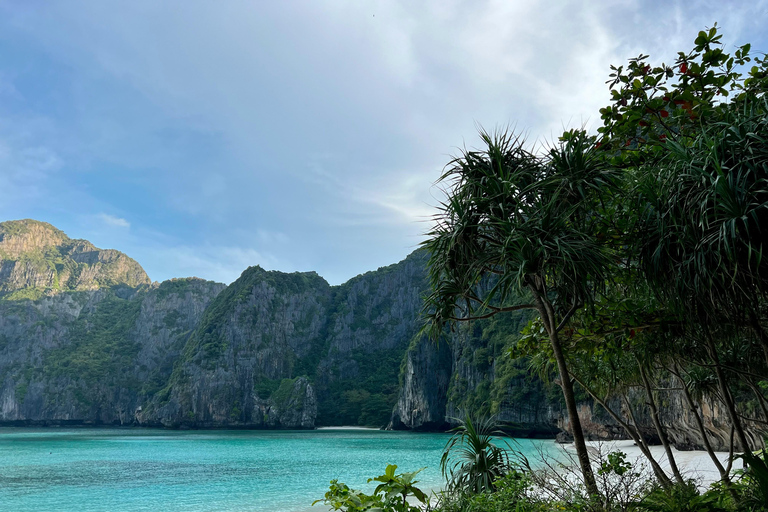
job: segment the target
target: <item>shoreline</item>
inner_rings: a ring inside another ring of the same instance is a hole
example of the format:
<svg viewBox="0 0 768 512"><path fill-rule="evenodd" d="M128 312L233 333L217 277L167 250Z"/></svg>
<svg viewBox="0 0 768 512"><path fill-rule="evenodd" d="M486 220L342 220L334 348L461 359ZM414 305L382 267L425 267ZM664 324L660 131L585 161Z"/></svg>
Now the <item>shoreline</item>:
<svg viewBox="0 0 768 512"><path fill-rule="evenodd" d="M313 430L340 430L361 431L384 431L384 429L374 427L356 426L323 426L321 427L317 427Z"/></svg>
<svg viewBox="0 0 768 512"><path fill-rule="evenodd" d="M707 488L712 484L720 480L720 473L706 450L679 451L673 445L672 450L675 461L684 479L693 479L701 490ZM627 462L631 463L633 467L649 469L647 460L633 440L617 440L613 441L586 441L590 455L605 456L611 452L620 451L626 454ZM672 478L671 466L663 446L659 445L649 446L651 454L665 472ZM723 466L727 467L730 454L726 452L714 452ZM576 452L573 444L568 444L563 447L570 455ZM732 467L731 472L738 468Z"/></svg>

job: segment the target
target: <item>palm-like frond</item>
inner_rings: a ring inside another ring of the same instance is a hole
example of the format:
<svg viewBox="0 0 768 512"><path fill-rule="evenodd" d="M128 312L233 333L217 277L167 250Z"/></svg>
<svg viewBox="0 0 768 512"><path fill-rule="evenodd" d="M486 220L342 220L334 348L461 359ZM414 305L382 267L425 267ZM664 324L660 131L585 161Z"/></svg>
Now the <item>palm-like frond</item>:
<svg viewBox="0 0 768 512"><path fill-rule="evenodd" d="M676 302L688 309L693 308L703 317L715 317L723 314L740 315L746 304L753 305L757 297L768 294L768 260L766 256L768 236L768 100L763 99L725 112L721 121L704 127L699 135L686 145L670 142L666 157L652 169L647 169L636 190L643 209L635 241L642 269L655 288L667 297L682 298Z"/></svg>
<svg viewBox="0 0 768 512"><path fill-rule="evenodd" d="M495 436L504 435L495 425L493 418L473 418L467 413L461 421L459 426L453 429L454 434L446 445L440 463L442 472L448 483L448 487L455 490L463 490L476 493L494 490L494 482L509 471L510 467L508 452L495 444Z"/></svg>
<svg viewBox="0 0 768 512"><path fill-rule="evenodd" d="M440 181L447 186L447 195L434 219L434 225L423 245L430 253L429 267L432 290L424 306L434 335L439 335L444 324L460 316L483 315L504 308L536 280L545 292L554 291L566 309L575 303L588 302L596 287L602 286L609 269L615 260L607 231L605 201L616 188L617 176L590 144L590 139L583 134L576 134L554 147L546 155L536 155L527 150L521 137L505 132L493 134L482 132L481 137L487 147L482 151L466 151L448 165Z"/></svg>

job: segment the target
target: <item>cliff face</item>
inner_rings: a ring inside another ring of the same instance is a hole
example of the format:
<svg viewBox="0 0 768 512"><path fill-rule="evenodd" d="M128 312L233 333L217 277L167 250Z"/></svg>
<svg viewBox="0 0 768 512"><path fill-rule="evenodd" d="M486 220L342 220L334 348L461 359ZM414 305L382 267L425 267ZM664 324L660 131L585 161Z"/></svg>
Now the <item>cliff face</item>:
<svg viewBox="0 0 768 512"><path fill-rule="evenodd" d="M326 342L314 373L318 388L319 410L318 420L326 425L360 424L378 426L386 426L397 397L399 385L398 380L403 355L411 339L421 327L420 316L422 297L426 289L426 255L418 250L401 262L359 276L336 288L332 312L329 318Z"/></svg>
<svg viewBox="0 0 768 512"><path fill-rule="evenodd" d="M512 426L515 433L522 436L557 436L564 441L570 440L568 417L557 385L545 385L527 372L527 361L510 359L507 352L526 318L512 315L476 323L470 328L459 328L438 345L426 339L415 339L406 354L402 387L388 427L396 429L432 430L455 424L465 410L478 411L496 415L499 421ZM669 379L655 395L660 408L660 420L673 445L682 450L703 449L704 443L696 422L695 413L702 418L709 440L715 450L728 451L730 444L730 421L724 405L712 396L702 396L696 401L696 413L689 408L679 384ZM602 407L583 396L579 404L579 414L586 437L591 440L628 439L626 432ZM645 393L638 388L632 388L627 396L640 431L650 443L659 443ZM746 432L754 446L762 446L766 433L765 428L753 423ZM630 424L632 417L624 401L614 397L608 404Z"/></svg>
<svg viewBox="0 0 768 512"><path fill-rule="evenodd" d="M0 423L47 424L87 423L92 424L133 424L136 411L147 397L167 382L174 361L202 312L224 285L195 279L164 283L140 290L125 288L78 292L64 292L37 300L0 301Z"/></svg>
<svg viewBox="0 0 768 512"><path fill-rule="evenodd" d="M385 425L397 395L400 364L409 341L419 327L420 298L424 290L425 256L417 252L402 262L357 277L334 288L314 273L287 274L251 268L229 287L196 279L180 279L152 285L140 265L117 251L97 249L87 241L73 240L49 224L26 220L0 223L0 423L43 424L132 424L188 427L311 428L317 423Z"/></svg>
<svg viewBox="0 0 768 512"><path fill-rule="evenodd" d="M149 285L151 281L139 264L124 254L114 250L101 250L84 240L73 240L49 224L27 219L27 220L0 222L0 296L11 298L37 298L67 291L96 290L100 288L121 285L134 288L143 285Z"/></svg>
<svg viewBox="0 0 768 512"><path fill-rule="evenodd" d="M357 277L340 286L331 286L315 273L268 272L253 266L229 286L193 278L152 284L138 264L118 251L98 249L85 240L74 240L48 224L27 220L0 223L0 424L132 424L177 427L312 428L316 425L388 425L396 429L439 430L455 423L465 410L483 411L515 426L518 435L551 436L568 426L559 388L531 377L526 362L508 356L529 316L509 313L459 326L437 345L420 336L422 297L427 291L426 254L418 250L399 263ZM702 442L692 413L673 382L657 396L662 408L661 418L678 448L700 447ZM580 413L588 438L597 439L624 437L623 431L600 407L582 399ZM720 402L704 397L697 406L717 449L726 448L730 435L727 416ZM650 413L640 392L629 395L644 436L655 438ZM748 434L758 441L763 432L753 430Z"/></svg>
<svg viewBox="0 0 768 512"><path fill-rule="evenodd" d="M688 405L678 383L671 380L661 385L666 388L657 392L656 400L660 405L659 418L672 444L680 450L704 449L704 443L693 412ZM730 420L724 405L713 396L703 396L696 400L696 412L701 418L710 443L715 451L728 451L730 446ZM620 439L628 438L621 426L598 405L585 401L580 404L579 415L587 438L591 440ZM627 394L641 433L650 442L654 444L660 443L658 435L654 427L650 407L646 405L647 399L639 389L633 389ZM764 440L767 432L764 426L753 424L747 424L745 432L752 446L759 447L764 446ZM614 410L619 412L625 421L632 417L624 401L614 398L608 403ZM557 421L558 426L565 431L570 429L566 414ZM566 440L571 439L565 432L560 437Z"/></svg>
<svg viewBox="0 0 768 512"><path fill-rule="evenodd" d="M417 329L424 268L422 255L416 254L395 265L359 276L338 287L332 287L315 273L293 273L268 272L258 267L249 268L211 304L183 350L168 385L158 393L139 416L140 422L170 426L270 428L314 424L316 414L319 424L385 424L395 400L400 362L409 339Z"/></svg>
<svg viewBox="0 0 768 512"><path fill-rule="evenodd" d="M312 416L312 426L316 409L314 391L306 378L293 382L296 368L321 341L320 337L326 321L331 294L331 287L315 273L293 273L268 272L253 266L216 298L203 315L201 322L186 344L168 385L139 417L144 422L158 422L166 426L185 425L204 427L216 426L251 427L296 426L306 422L300 418ZM308 409L289 422L284 405L292 401ZM292 423L298 418L299 424Z"/></svg>
<svg viewBox="0 0 768 512"><path fill-rule="evenodd" d="M423 337L416 337L407 351L403 365L402 384L397 402L392 413L389 428L397 430L444 430L450 425L446 417L448 392L452 375L452 351L446 343L438 345Z"/></svg>
<svg viewBox="0 0 768 512"><path fill-rule="evenodd" d="M437 344L425 338L414 339L405 357L402 388L390 421L390 428L423 430L440 429L448 425L455 425L464 415L464 411L477 411L496 416L499 421L509 425L518 436L554 436L559 430L558 425L565 414L557 389L531 377L525 360L513 360L507 354L529 317L523 314L510 314L458 327L454 332L449 333Z"/></svg>

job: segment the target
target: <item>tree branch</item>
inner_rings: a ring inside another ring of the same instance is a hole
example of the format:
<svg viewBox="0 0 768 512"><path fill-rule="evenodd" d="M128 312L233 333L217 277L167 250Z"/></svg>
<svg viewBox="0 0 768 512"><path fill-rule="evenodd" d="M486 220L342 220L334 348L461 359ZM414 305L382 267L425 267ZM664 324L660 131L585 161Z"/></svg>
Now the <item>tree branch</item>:
<svg viewBox="0 0 768 512"><path fill-rule="evenodd" d="M565 326L567 322L573 315L578 309L579 305L574 299L574 303L568 312L564 316L559 324L556 329L556 332L559 332Z"/></svg>
<svg viewBox="0 0 768 512"><path fill-rule="evenodd" d="M472 316L466 317L448 317L449 320L458 321L460 322L467 321L486 319L491 317L498 313L516 311L528 309L536 309L535 305L531 304L524 304L522 305L511 306L498 308L499 307L489 307L491 310L491 312L483 315Z"/></svg>

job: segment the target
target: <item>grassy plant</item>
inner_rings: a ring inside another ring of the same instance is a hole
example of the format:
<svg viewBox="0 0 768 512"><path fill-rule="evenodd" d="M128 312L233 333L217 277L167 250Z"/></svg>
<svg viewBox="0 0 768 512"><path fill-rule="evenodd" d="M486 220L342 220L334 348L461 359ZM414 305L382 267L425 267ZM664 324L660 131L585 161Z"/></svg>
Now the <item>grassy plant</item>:
<svg viewBox="0 0 768 512"><path fill-rule="evenodd" d="M741 495L739 502L742 507L747 507L751 510L768 510L768 449L764 449L755 453L751 453L747 452L737 457L743 459L746 464L746 467L739 482L739 488Z"/></svg>
<svg viewBox="0 0 768 512"><path fill-rule="evenodd" d="M495 424L493 418L473 418L468 412L460 422L459 426L453 429L454 434L446 445L441 460L441 469L448 482L448 488L477 494L478 493L494 491L496 480L508 472L510 468L509 454L502 448L494 444L494 436L504 435Z"/></svg>

